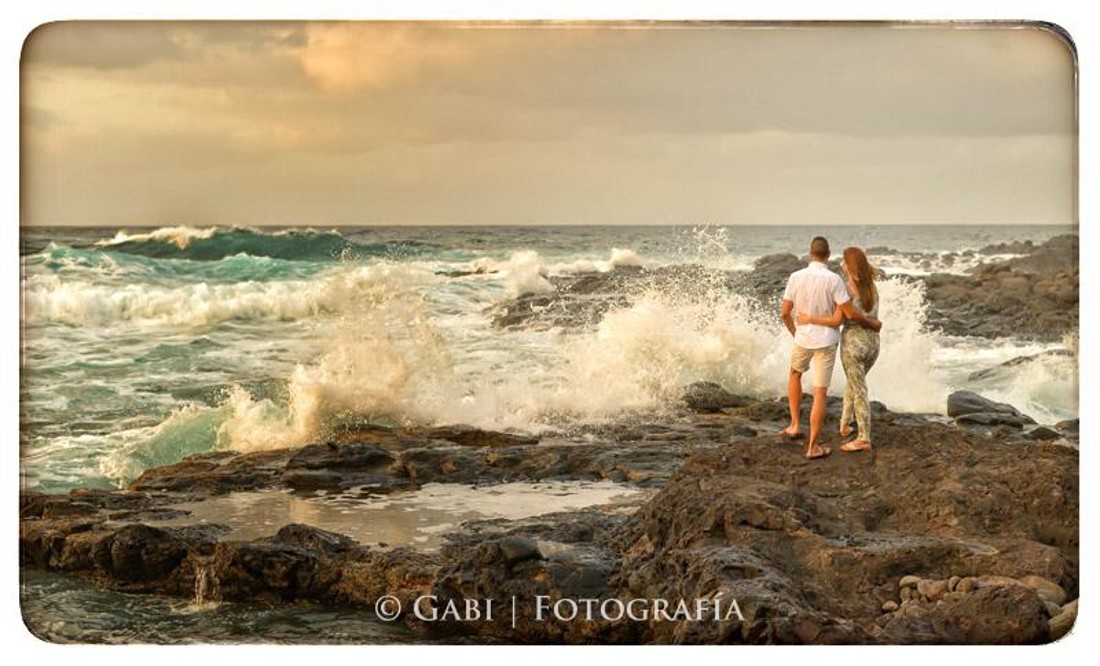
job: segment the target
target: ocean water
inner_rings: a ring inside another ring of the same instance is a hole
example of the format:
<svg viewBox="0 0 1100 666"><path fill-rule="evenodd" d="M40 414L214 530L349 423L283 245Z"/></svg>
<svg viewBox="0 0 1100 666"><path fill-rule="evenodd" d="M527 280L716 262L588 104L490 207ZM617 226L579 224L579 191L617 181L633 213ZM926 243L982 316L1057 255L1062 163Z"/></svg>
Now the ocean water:
<svg viewBox="0 0 1100 666"><path fill-rule="evenodd" d="M744 227L705 225L696 227L146 228L36 228L22 230L23 339L21 389L22 487L55 492L77 487L121 487L145 469L213 449L251 450L302 445L348 423L454 424L537 433L672 413L683 385L700 380L718 381L732 391L764 397L783 395L790 340L775 312L761 310L741 294L710 288L648 293L628 307L613 308L584 330L497 329L492 324L492 309L521 294L551 290L548 277L634 266L652 267L691 264L746 272L760 256L779 252L802 253L812 235L823 233L838 247L861 244L888 277L882 284L883 350L869 377L871 396L895 410L943 413L948 393L964 387L1013 404L1044 424L1078 416L1076 337L1055 344L945 337L924 327L926 305L919 285L899 277L940 271L965 273L981 263L1011 257L975 252L987 245L1048 238L1074 228L985 226ZM1070 355L1046 355L972 381L971 373L1052 349L1069 349ZM843 392L843 372L836 372L831 393Z"/></svg>
<svg viewBox="0 0 1100 666"><path fill-rule="evenodd" d="M398 624L383 622L367 609L336 609L304 604L282 607L258 604L206 602L150 595L129 594L96 588L92 583L59 574L25 569L21 574L20 601L26 626L39 638L53 643L102 644L352 644L385 645L447 643L473 643L477 641L453 637L435 642Z"/></svg>

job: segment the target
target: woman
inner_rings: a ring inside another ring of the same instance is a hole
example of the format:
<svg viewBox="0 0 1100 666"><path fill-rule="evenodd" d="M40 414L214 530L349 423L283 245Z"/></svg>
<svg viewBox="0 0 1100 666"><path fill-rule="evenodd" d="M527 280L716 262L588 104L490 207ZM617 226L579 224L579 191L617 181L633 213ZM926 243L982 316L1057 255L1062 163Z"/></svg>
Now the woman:
<svg viewBox="0 0 1100 666"><path fill-rule="evenodd" d="M811 323L816 325L837 326L844 324L840 344L840 354L847 381L840 424L840 434L843 439L851 433L850 422L854 411L858 432L857 438L840 446L841 450L848 452L864 451L872 449L870 424L871 420L866 375L875 362L879 352L878 292L874 282L874 270L863 251L857 247L848 247L843 251L841 268L846 277L847 289L852 298L854 308L866 318L861 322L846 320L839 305L830 317L812 317L800 312L797 319L799 324Z"/></svg>

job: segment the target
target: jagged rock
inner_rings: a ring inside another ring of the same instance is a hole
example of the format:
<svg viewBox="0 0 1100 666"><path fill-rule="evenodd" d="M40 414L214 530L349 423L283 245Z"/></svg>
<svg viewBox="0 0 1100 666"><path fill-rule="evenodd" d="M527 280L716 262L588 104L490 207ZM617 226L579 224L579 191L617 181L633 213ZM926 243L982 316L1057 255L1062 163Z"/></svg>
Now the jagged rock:
<svg viewBox="0 0 1100 666"><path fill-rule="evenodd" d="M1077 235L1065 235L1053 238L1041 245L1034 247L1027 256L981 265L969 275L934 274L923 278L928 306L927 326L952 334L994 338L1009 335L1054 341L1079 327L1079 273L1078 260L1079 244ZM1028 252L1027 246L1016 248Z"/></svg>
<svg viewBox="0 0 1100 666"><path fill-rule="evenodd" d="M1019 429L1036 422L1026 415L1015 415L1000 413L984 412L982 413L972 413L962 415L956 418L956 423L963 425L986 426L1006 426Z"/></svg>
<svg viewBox="0 0 1100 666"><path fill-rule="evenodd" d="M733 408L742 407L750 403L749 399L731 394L718 384L711 382L698 382L687 387L684 396L684 401L688 408L697 412L711 413L718 412L726 408Z"/></svg>
<svg viewBox="0 0 1100 666"><path fill-rule="evenodd" d="M1006 403L998 403L987 399L972 391L964 390L960 390L950 393L947 402L947 416L956 417L976 413L987 413L1019 415L1019 411L1014 407Z"/></svg>
<svg viewBox="0 0 1100 666"><path fill-rule="evenodd" d="M1024 434L1027 438L1032 440L1047 441L1054 440L1062 437L1062 433L1060 433L1056 430L1045 426L1039 426L1028 431Z"/></svg>
<svg viewBox="0 0 1100 666"><path fill-rule="evenodd" d="M414 431L418 435L430 439L442 439L462 446L481 447L490 447L494 448L516 446L529 446L538 444L539 438L531 436L482 430L469 426L448 426Z"/></svg>
<svg viewBox="0 0 1100 666"><path fill-rule="evenodd" d="M336 554L345 553L355 549L358 544L352 539L343 535L303 524L288 524L279 529L273 540L277 543L298 546L328 554Z"/></svg>
<svg viewBox="0 0 1100 666"><path fill-rule="evenodd" d="M216 577L221 599L369 607L382 595L393 595L407 608L420 595L433 594L442 602L544 595L622 603L635 599L736 599L740 618L709 622L653 619L623 623L540 621L531 607L523 609L517 622L454 622L428 627L407 612L400 619L412 628L474 634L497 640L542 643L697 643L1040 642L1052 632L1047 600L1023 582L1051 591L1029 575L1059 586L1071 598L1078 594L1078 458L1074 449L1039 442L1026 444L1027 454L951 425L886 411L876 418L876 434L885 442L872 461L855 455L810 462L772 436L784 416L768 401L755 401L714 416L688 413L675 421L590 430L586 439L499 447L458 445L449 440L398 429L348 431L331 445L255 455L223 452L148 472L145 480L159 488L182 488L187 493L139 490L53 495L26 492L20 496L20 563L86 577L105 587L190 597L199 574ZM258 480L280 489L288 472L391 477L394 484L454 480L488 483L553 478L593 480L617 476L622 482L661 489L633 513L580 510L516 521L469 521L449 534L438 552L418 553L406 548L374 549L312 526L293 524L262 540L228 540L225 525L154 527L133 522L154 520L180 502L199 502L240 482L248 489ZM769 434L760 437L734 436L748 423Z"/></svg>
<svg viewBox="0 0 1100 666"><path fill-rule="evenodd" d="M904 606L891 616L884 628L883 635L887 642L906 643L986 645L993 644L1041 644L1049 641L1050 635L1045 609L1034 591L1022 585L983 587L972 593L943 599L936 603L917 603Z"/></svg>
<svg viewBox="0 0 1100 666"><path fill-rule="evenodd" d="M504 557L505 563L510 566L522 561L534 559L541 559L542 555L539 550L535 542L531 539L517 536L503 539L499 542L499 546Z"/></svg>
<svg viewBox="0 0 1100 666"><path fill-rule="evenodd" d="M1034 419L1021 413L1014 407L1006 403L998 403L987 399L971 391L961 390L950 393L947 403L947 412L949 416L955 417L957 423L990 426L1005 425L1018 428L1035 423Z"/></svg>
<svg viewBox="0 0 1100 666"><path fill-rule="evenodd" d="M104 563L108 574L125 581L152 581L166 576L177 568L188 552L188 545L178 537L164 530L144 525L138 524L125 526L117 531L102 544L109 557Z"/></svg>
<svg viewBox="0 0 1100 666"><path fill-rule="evenodd" d="M142 491L197 492L220 494L236 491L262 489L277 485L283 468L289 458L295 454L294 450L283 449L276 451L265 451L244 454L232 452L215 452L190 456L178 463L146 470L128 486L130 490Z"/></svg>

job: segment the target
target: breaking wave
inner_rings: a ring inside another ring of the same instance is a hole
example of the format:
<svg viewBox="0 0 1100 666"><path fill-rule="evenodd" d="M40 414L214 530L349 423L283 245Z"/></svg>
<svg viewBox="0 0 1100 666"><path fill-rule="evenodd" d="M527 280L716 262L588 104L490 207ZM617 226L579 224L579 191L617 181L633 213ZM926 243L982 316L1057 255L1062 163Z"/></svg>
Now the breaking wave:
<svg viewBox="0 0 1100 666"><path fill-rule="evenodd" d="M266 231L245 227L165 227L148 232L132 234L120 231L111 239L98 242L96 246L112 251L165 259L184 259L200 261L215 261L239 254L299 261L326 261L372 257L415 256L431 246L418 241L397 241L373 244L363 244L352 242L336 231L322 231L310 229L294 229Z"/></svg>

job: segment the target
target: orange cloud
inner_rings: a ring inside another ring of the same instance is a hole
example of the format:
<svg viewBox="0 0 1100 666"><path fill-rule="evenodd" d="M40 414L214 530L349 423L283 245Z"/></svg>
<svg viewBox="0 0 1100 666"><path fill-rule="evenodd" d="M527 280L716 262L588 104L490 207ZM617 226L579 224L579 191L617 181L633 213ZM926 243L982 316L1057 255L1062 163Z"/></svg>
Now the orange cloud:
<svg viewBox="0 0 1100 666"><path fill-rule="evenodd" d="M438 25L401 23L315 23L306 27L306 45L298 51L299 62L306 75L323 90L334 93L350 93L373 88L385 88L413 80L425 69L454 65L466 61L470 54L463 38L464 31Z"/></svg>

